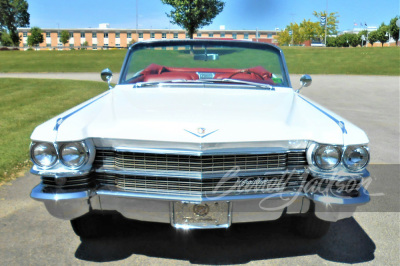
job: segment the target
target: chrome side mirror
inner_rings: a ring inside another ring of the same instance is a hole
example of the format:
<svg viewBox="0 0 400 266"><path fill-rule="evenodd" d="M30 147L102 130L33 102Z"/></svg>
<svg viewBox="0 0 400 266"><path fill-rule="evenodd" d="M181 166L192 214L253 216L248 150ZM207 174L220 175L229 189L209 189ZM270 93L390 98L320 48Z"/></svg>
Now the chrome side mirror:
<svg viewBox="0 0 400 266"><path fill-rule="evenodd" d="M111 82L113 74L111 70L109 68L105 68L107 69L102 70L101 75L101 79L106 82L108 83L109 89L110 89L114 88L111 86Z"/></svg>
<svg viewBox="0 0 400 266"><path fill-rule="evenodd" d="M300 91L303 87L307 87L311 85L312 81L312 80L311 76L310 76L306 74L304 75L300 78L300 83L301 87L297 90L296 91L298 94Z"/></svg>

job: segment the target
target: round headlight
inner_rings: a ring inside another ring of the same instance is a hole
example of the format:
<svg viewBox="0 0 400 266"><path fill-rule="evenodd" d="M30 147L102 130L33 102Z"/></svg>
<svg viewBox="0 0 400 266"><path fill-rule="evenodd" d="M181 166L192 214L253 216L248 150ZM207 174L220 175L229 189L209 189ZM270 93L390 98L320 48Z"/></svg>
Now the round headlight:
<svg viewBox="0 0 400 266"><path fill-rule="evenodd" d="M316 165L320 168L326 170L330 170L336 167L340 162L341 152L339 148L335 146L327 145L323 145L325 146L319 146L316 150L314 154L314 160Z"/></svg>
<svg viewBox="0 0 400 266"><path fill-rule="evenodd" d="M72 143L68 143L64 144L60 147L60 152L61 162L66 166L72 168L77 168L81 166L87 161L88 157L88 152L83 142L76 142Z"/></svg>
<svg viewBox="0 0 400 266"><path fill-rule="evenodd" d="M351 170L354 171L360 170L366 166L369 160L369 154L368 150L364 147L356 146L348 146L345 151L344 153L344 157L343 161L346 167Z"/></svg>
<svg viewBox="0 0 400 266"><path fill-rule="evenodd" d="M57 159L57 154L53 144L49 143L37 143L33 145L31 149L31 157L34 163L39 166L42 167L46 167L44 168L50 167L56 163Z"/></svg>

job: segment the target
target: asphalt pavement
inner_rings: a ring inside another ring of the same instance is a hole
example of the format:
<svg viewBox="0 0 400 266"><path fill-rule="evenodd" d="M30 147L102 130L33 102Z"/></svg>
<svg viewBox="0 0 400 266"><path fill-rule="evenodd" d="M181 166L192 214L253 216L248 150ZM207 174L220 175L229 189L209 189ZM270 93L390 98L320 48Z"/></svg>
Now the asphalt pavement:
<svg viewBox="0 0 400 266"><path fill-rule="evenodd" d="M167 224L145 223L120 219L117 228L113 228L108 236L98 239L81 239L74 234L68 221L56 219L49 215L42 204L29 198L30 191L41 179L28 173L23 176L0 187L0 264L6 265L81 264L104 262L115 264L153 264L164 265L197 263L202 264L230 264L307 265L324 265L340 263L361 263L379 265L398 265L400 261L400 216L399 197L400 193L399 144L399 103L400 77L372 76L313 75L313 84L300 92L305 95L364 129L370 138L371 164L369 168L372 177L369 189L372 195L370 203L361 207L352 218L345 219L333 224L328 234L318 241L302 239L291 232L291 219L286 218L271 222L234 225L228 230L204 230L179 234ZM100 80L100 75L91 73L45 73L24 75L15 73L20 77L60 78L69 79L76 77L87 80ZM298 88L300 75L291 75L293 88Z"/></svg>

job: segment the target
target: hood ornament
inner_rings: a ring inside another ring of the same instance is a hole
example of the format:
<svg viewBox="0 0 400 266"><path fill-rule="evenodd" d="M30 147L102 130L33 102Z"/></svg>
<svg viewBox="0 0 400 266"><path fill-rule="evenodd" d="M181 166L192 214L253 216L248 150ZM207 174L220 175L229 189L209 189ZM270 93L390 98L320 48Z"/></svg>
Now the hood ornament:
<svg viewBox="0 0 400 266"><path fill-rule="evenodd" d="M202 127L198 127L200 128L197 128L197 133L195 133L191 131L185 129L183 129L187 132L199 138L204 138L218 131L218 129L213 131L206 134L206 129Z"/></svg>

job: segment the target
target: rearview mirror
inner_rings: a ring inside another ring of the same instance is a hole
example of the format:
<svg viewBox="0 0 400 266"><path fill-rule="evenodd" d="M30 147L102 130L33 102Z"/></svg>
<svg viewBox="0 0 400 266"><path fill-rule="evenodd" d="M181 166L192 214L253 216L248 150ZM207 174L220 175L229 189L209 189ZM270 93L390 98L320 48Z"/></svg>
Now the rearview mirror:
<svg viewBox="0 0 400 266"><path fill-rule="evenodd" d="M311 85L312 81L312 80L311 76L310 76L306 74L302 76L301 75L300 82L301 87L297 90L296 91L298 94L300 91L303 87L307 87Z"/></svg>
<svg viewBox="0 0 400 266"><path fill-rule="evenodd" d="M101 79L106 82L107 82L109 86L109 90L110 89L114 88L111 86L111 82L113 74L111 70L108 68L104 69L101 73Z"/></svg>

